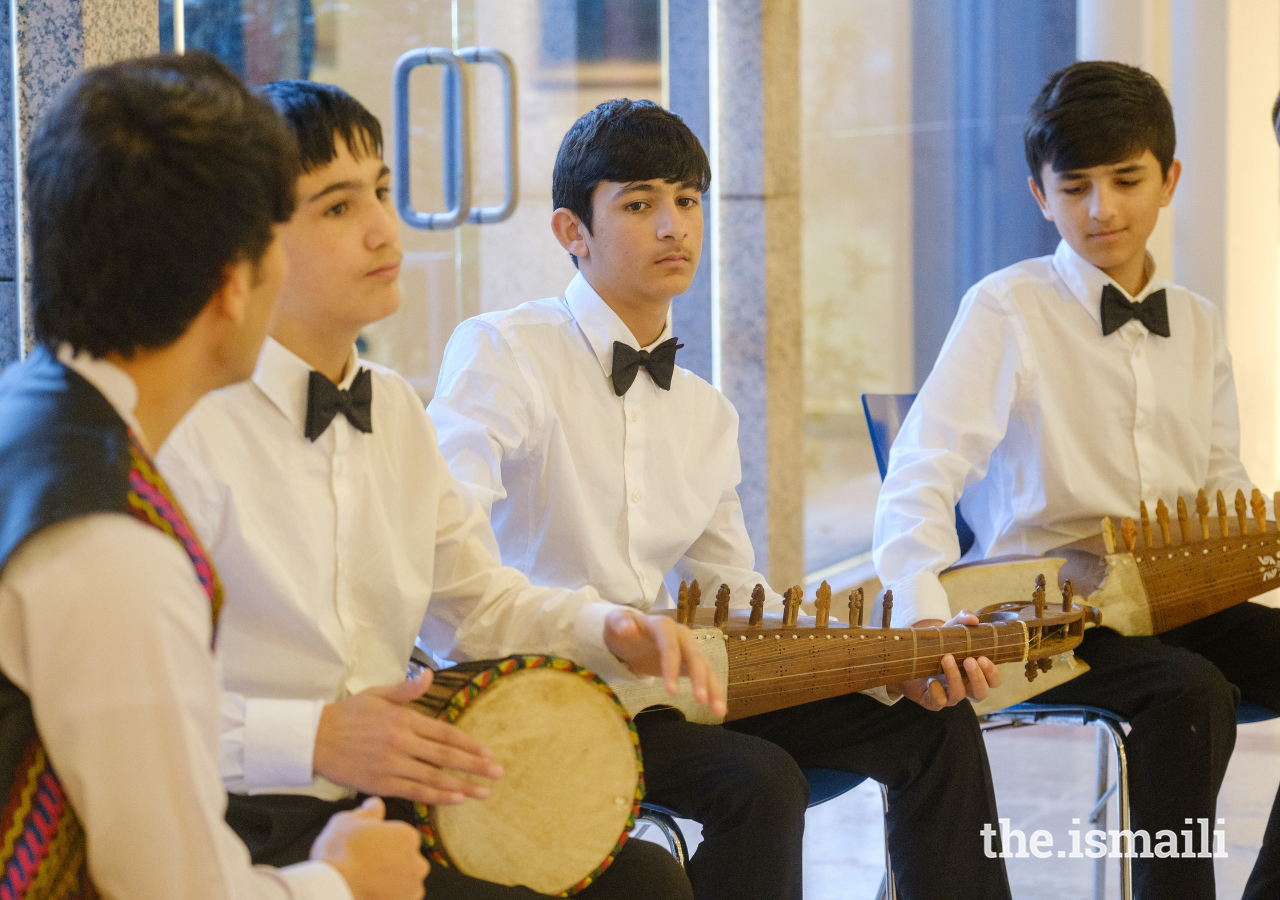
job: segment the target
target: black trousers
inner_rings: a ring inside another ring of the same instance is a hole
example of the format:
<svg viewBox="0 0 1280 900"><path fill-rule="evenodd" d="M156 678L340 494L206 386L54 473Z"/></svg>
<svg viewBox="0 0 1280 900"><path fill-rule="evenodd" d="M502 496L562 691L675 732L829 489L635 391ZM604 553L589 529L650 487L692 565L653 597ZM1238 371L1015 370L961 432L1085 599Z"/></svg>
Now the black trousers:
<svg viewBox="0 0 1280 900"><path fill-rule="evenodd" d="M249 848L253 863L280 866L308 860L312 844L333 813L355 808L364 798L332 802L302 795L266 795L246 796L233 794L228 797L227 821ZM640 840L628 840L610 867L596 881L575 896L594 900L693 900L692 888L680 866L663 846ZM424 887L429 900L535 900L546 896L525 887L507 887L469 877L452 868L433 863ZM413 823L412 804L404 800L387 799L387 818Z"/></svg>
<svg viewBox="0 0 1280 900"><path fill-rule="evenodd" d="M997 900L1011 896L1002 860L983 855L982 825L998 827L994 794L981 733L969 702L934 714L905 699L889 707L865 695L854 694L715 726L690 724L671 712L644 712L636 718L644 754L647 798L703 824L703 840L687 869L698 899L789 900L802 896L802 842L808 787L800 767L828 768L865 775L888 786L888 842L900 896L906 900L932 898Z"/></svg>
<svg viewBox="0 0 1280 900"><path fill-rule="evenodd" d="M1035 702L1091 705L1117 713L1132 725L1125 744L1128 757L1132 829L1147 831L1154 843L1159 830L1199 832L1199 825L1187 826L1186 819L1215 819L1216 800L1236 738L1235 709L1242 697L1280 713L1280 610L1247 602L1156 637L1125 637L1106 627L1089 630L1076 653L1090 665L1090 671L1035 698ZM1213 859L1133 858L1135 896L1148 900L1214 897ZM1280 897L1280 813L1274 806L1264 843L1244 895L1247 900Z"/></svg>

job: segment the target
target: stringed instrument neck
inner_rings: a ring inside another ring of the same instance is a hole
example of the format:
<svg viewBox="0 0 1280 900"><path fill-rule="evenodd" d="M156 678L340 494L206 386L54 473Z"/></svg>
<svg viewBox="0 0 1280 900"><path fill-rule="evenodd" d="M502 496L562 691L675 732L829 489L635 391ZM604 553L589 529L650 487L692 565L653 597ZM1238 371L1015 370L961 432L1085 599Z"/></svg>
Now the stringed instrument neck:
<svg viewBox="0 0 1280 900"><path fill-rule="evenodd" d="M703 643L713 661L723 652L723 672L728 694L728 721L850 693L941 673L943 656L953 654L957 661L985 656L997 663L1026 661L1028 678L1051 667L1050 657L1075 647L1082 638L1085 622L1097 611L1072 604L1070 589L1052 610L1046 602L1043 576L1029 602L1007 603L982 610L979 626L888 628L893 593L886 591L882 628L862 627L862 590L849 594L849 624L831 621L829 587L819 588L815 616L800 616L800 588L788 590L783 614L763 612L763 589L754 594L752 610L729 609L728 588L721 587L714 610L701 607L698 585L681 586L678 609L662 611L694 629ZM694 721L698 711L651 694L653 702L676 706ZM627 703L627 690L615 688Z"/></svg>
<svg viewBox="0 0 1280 900"><path fill-rule="evenodd" d="M1193 517L1183 497L1176 500L1176 528L1163 499L1157 503L1154 526L1145 502L1139 505L1139 519L1123 518L1118 536L1111 518L1103 519L1103 534L1053 551L1068 560L1062 572L1076 579L1082 590L1107 611L1107 623L1127 634L1160 634L1244 602L1280 586L1280 532L1267 515L1267 503L1257 488L1247 502L1243 491L1237 491L1230 510L1223 492L1218 490L1213 510L1203 489L1198 494ZM1115 604L1120 615L1111 616L1111 604ZM1280 505L1280 494L1276 494L1272 504ZM1089 564L1090 554L1098 561ZM1146 610L1149 622L1140 614Z"/></svg>

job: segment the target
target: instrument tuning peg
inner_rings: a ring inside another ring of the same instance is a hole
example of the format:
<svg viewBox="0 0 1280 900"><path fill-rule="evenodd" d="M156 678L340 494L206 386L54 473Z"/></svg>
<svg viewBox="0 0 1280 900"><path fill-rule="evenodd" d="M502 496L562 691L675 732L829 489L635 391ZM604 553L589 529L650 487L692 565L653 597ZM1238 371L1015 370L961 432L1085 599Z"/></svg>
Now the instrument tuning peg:
<svg viewBox="0 0 1280 900"><path fill-rule="evenodd" d="M698 582L696 579L689 585L686 619L686 624L692 625L696 623L696 613L700 604L701 596L701 590Z"/></svg>
<svg viewBox="0 0 1280 900"><path fill-rule="evenodd" d="M848 598L849 606L849 615L848 620L851 628L862 628L863 614L864 592L862 587L858 587L851 591Z"/></svg>
<svg viewBox="0 0 1280 900"><path fill-rule="evenodd" d="M1210 538L1208 526L1209 503L1205 490L1202 488L1198 490L1196 501L1196 509L1198 516L1201 532L1201 540L1207 540Z"/></svg>
<svg viewBox="0 0 1280 900"><path fill-rule="evenodd" d="M1176 503L1177 515L1181 538L1181 542L1185 544L1190 542L1190 528L1187 504L1183 498L1179 496Z"/></svg>
<svg viewBox="0 0 1280 900"><path fill-rule="evenodd" d="M1239 532L1239 536L1243 537L1248 534L1248 519L1247 504L1244 493L1242 489L1238 489L1236 493L1234 505L1237 516Z"/></svg>
<svg viewBox="0 0 1280 900"><path fill-rule="evenodd" d="M1074 584L1071 579L1067 579L1062 588L1062 613L1070 613L1073 605L1074 591Z"/></svg>
<svg viewBox="0 0 1280 900"><path fill-rule="evenodd" d="M758 584L752 589L750 604L751 609L748 627L761 627L763 618L763 610L765 599L765 592L762 584Z"/></svg>
<svg viewBox="0 0 1280 900"><path fill-rule="evenodd" d="M1251 508L1256 526L1259 534L1265 534L1267 522L1266 509L1266 504L1262 492L1257 488L1253 488L1251 496Z"/></svg>
<svg viewBox="0 0 1280 900"><path fill-rule="evenodd" d="M1145 501L1140 501L1140 521L1143 540L1144 548L1151 549L1154 545L1149 515Z"/></svg>
<svg viewBox="0 0 1280 900"><path fill-rule="evenodd" d="M1105 548L1107 555L1113 555L1116 551L1116 538L1115 529L1113 524L1109 517L1104 517L1102 521L1102 532Z"/></svg>
<svg viewBox="0 0 1280 900"><path fill-rule="evenodd" d="M824 580L817 589L815 599L816 622L814 627L825 630L829 624L829 620L831 597L831 589L828 582Z"/></svg>
<svg viewBox="0 0 1280 900"><path fill-rule="evenodd" d="M677 612L676 619L677 623L687 625L689 624L688 609L688 584L682 580L678 589Z"/></svg>
<svg viewBox="0 0 1280 900"><path fill-rule="evenodd" d="M1156 514L1157 522L1161 536L1161 545L1166 547L1172 544L1170 529L1170 521L1168 508L1162 499L1157 500Z"/></svg>
<svg viewBox="0 0 1280 900"><path fill-rule="evenodd" d="M727 584L722 583L716 595L714 625L721 628L728 621L731 596L730 589Z"/></svg>
<svg viewBox="0 0 1280 900"><path fill-rule="evenodd" d="M891 589L885 589L882 607L882 622L881 627L886 630L890 628L891 616L893 604L893 593Z"/></svg>
<svg viewBox="0 0 1280 900"><path fill-rule="evenodd" d="M1046 581L1044 575L1041 574L1037 576L1033 593L1033 600L1035 612L1035 617L1038 619L1042 618L1044 614L1046 603L1045 595L1046 591Z"/></svg>
<svg viewBox="0 0 1280 900"><path fill-rule="evenodd" d="M1229 537L1228 520L1228 509L1222 489L1216 492L1216 508L1219 525L1219 537L1224 538Z"/></svg>
<svg viewBox="0 0 1280 900"><path fill-rule="evenodd" d="M1137 529L1133 519L1130 517L1125 517L1122 521L1121 533L1126 550L1132 554L1136 546L1137 534Z"/></svg>

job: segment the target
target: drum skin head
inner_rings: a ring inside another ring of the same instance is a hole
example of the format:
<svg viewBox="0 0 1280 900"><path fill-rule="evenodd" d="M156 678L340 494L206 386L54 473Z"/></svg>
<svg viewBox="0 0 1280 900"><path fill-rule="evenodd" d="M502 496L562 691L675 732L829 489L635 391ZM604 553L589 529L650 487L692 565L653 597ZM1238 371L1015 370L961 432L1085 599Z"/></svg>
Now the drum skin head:
<svg viewBox="0 0 1280 900"><path fill-rule="evenodd" d="M622 707L593 681L574 673L547 668L522 669L493 682L471 701L455 724L491 749L495 760L504 767L504 776L490 784L491 796L485 801L468 799L458 806L432 806L429 813L446 855L463 873L498 884L526 886L538 892L555 895L571 890L609 859L631 818L640 771L635 745ZM455 772L459 776L486 783L484 779Z"/></svg>

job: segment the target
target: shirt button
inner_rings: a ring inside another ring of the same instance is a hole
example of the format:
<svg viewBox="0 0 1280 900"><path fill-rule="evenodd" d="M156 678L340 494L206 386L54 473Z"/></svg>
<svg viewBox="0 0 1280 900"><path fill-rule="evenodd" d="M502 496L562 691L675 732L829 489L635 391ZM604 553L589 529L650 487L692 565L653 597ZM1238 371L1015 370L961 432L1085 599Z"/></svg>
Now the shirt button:
<svg viewBox="0 0 1280 900"><path fill-rule="evenodd" d="M1136 424L1137 428L1142 429L1147 426L1147 419L1144 415L1140 415L1137 417Z"/></svg>
<svg viewBox="0 0 1280 900"><path fill-rule="evenodd" d="M1134 354L1135 358L1141 358L1143 352L1141 347L1135 348Z"/></svg>
<svg viewBox="0 0 1280 900"><path fill-rule="evenodd" d="M1146 495L1148 499L1154 499L1156 495L1156 489L1153 487L1149 487L1146 491Z"/></svg>
<svg viewBox="0 0 1280 900"><path fill-rule="evenodd" d="M641 493L638 489L632 492L631 497L632 501L638 503L641 499Z"/></svg>
<svg viewBox="0 0 1280 900"><path fill-rule="evenodd" d="M634 409L631 413L631 420L636 423L640 417L640 412Z"/></svg>
<svg viewBox="0 0 1280 900"><path fill-rule="evenodd" d="M340 458L335 460L334 467L335 473L340 474L344 471L344 460Z"/></svg>

